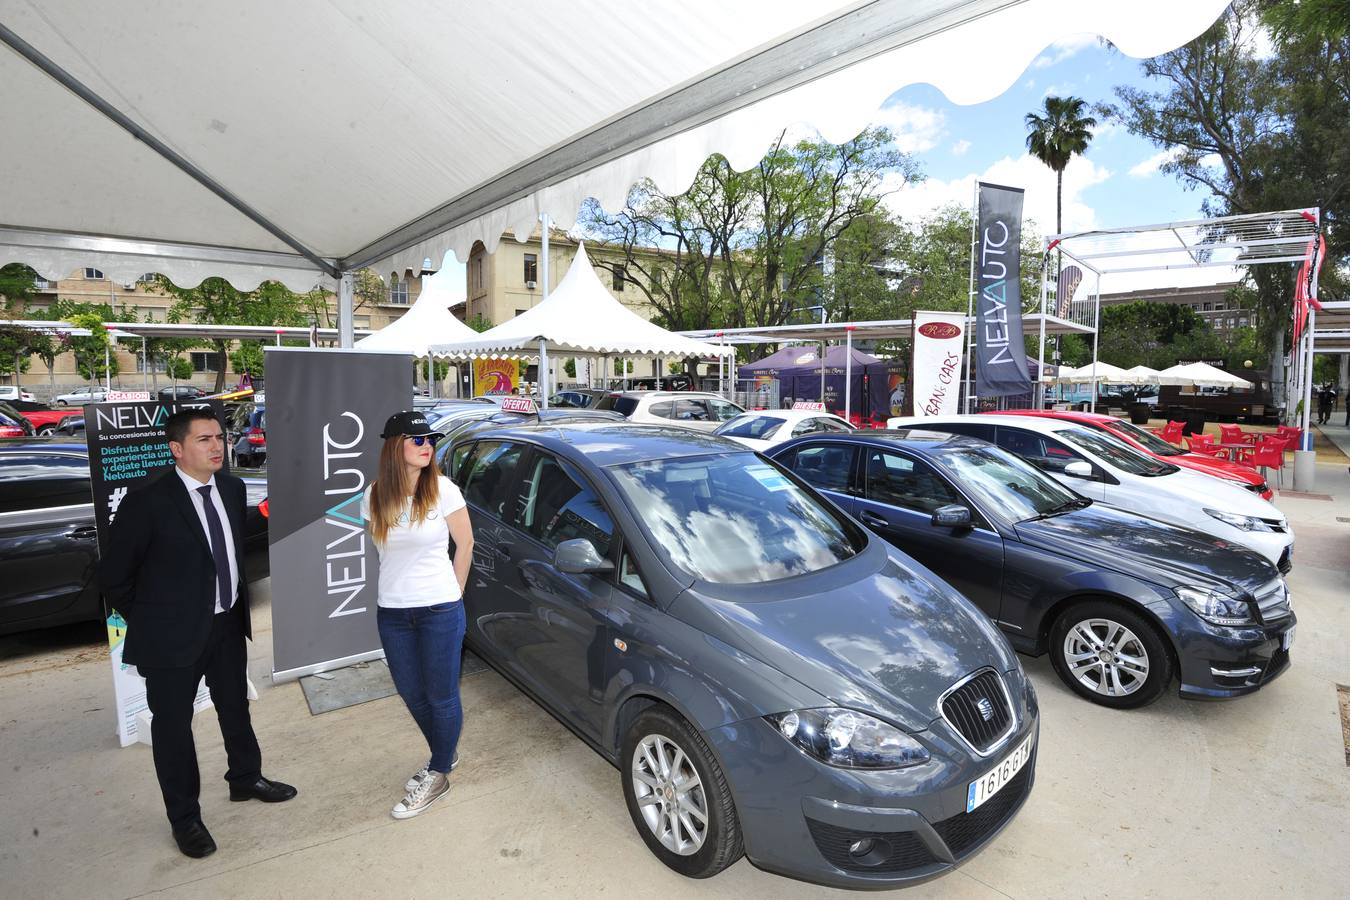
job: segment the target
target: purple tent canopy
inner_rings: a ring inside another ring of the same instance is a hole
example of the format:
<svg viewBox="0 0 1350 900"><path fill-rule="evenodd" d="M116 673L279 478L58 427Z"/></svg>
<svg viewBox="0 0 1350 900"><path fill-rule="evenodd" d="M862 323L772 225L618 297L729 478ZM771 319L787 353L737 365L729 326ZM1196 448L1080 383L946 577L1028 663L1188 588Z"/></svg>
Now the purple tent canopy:
<svg viewBox="0 0 1350 900"><path fill-rule="evenodd" d="M778 380L780 400L785 407L796 401L820 401L822 362L817 351L808 347L796 346L785 348L769 356L737 368L741 380L755 380L765 384L772 380ZM855 348L851 350L851 393L854 398L854 414L864 419L880 419L899 414L904 395L903 368L899 363L882 361ZM829 410L842 415L845 390L845 365L850 349L843 345L828 347L824 357L825 404Z"/></svg>

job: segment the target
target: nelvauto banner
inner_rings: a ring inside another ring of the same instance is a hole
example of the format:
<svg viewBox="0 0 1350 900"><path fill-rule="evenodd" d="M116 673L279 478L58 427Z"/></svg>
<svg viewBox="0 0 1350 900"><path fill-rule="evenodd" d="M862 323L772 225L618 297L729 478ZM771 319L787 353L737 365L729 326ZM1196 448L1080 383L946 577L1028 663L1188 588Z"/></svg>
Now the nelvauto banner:
<svg viewBox="0 0 1350 900"><path fill-rule="evenodd" d="M225 429L222 402L214 400L178 404L144 401L91 403L83 406L97 541L101 558L108 553L109 531L122 501L129 492L167 473L175 465L165 437L164 427L170 415L182 408L209 407ZM105 609L120 744L124 747L147 737L140 733L141 714L148 710L144 681L135 668L121 662L128 626L120 611ZM204 681L199 684L193 710L200 711L212 704Z"/></svg>
<svg viewBox="0 0 1350 900"><path fill-rule="evenodd" d="M1023 189L980 183L974 265L977 291L975 334L976 393L979 398L1021 394L1029 392L1033 384L1027 367L1022 328L1020 283L1020 247Z"/></svg>
<svg viewBox="0 0 1350 900"><path fill-rule="evenodd" d="M963 313L916 311L914 320L913 365L914 415L922 417L957 414L959 409L966 317Z"/></svg>
<svg viewBox="0 0 1350 900"><path fill-rule="evenodd" d="M285 347L266 348L269 538L273 632L273 680L282 681L382 656L376 625L377 556L360 516L361 495L376 475L383 423L392 413L411 408L413 367L407 354Z"/></svg>

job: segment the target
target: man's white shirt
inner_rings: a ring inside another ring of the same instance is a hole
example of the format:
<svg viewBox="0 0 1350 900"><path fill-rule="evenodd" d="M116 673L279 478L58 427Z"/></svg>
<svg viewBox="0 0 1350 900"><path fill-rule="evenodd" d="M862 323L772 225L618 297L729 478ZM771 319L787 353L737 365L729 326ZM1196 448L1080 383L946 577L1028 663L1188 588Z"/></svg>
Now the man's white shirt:
<svg viewBox="0 0 1350 900"><path fill-rule="evenodd" d="M239 577L234 542L231 538L231 530L230 519L226 512L213 474L207 482L200 482L184 472L181 467L175 465L175 471L187 489L203 531L209 543L211 538L211 534L203 503L203 498L198 489L207 485L211 486L210 497L219 518L225 538L226 551L230 570L231 602L238 598ZM217 583L215 609L216 613L225 612L217 581L212 583Z"/></svg>

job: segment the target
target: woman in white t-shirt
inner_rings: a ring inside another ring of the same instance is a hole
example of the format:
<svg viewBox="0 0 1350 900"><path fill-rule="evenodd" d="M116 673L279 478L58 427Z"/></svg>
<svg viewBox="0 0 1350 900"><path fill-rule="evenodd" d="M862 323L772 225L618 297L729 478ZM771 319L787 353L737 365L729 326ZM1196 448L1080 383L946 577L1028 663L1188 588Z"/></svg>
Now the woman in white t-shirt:
<svg viewBox="0 0 1350 900"><path fill-rule="evenodd" d="M469 515L458 486L438 473L434 460L435 434L421 413L412 411L394 414L385 425L377 479L365 490L361 510L380 557L377 627L394 684L429 745L431 760L406 782L404 798L392 810L393 817L401 819L416 816L449 791L448 775L457 760L456 749L463 721L459 692L461 646L466 628L462 597L472 561L473 538ZM453 542L453 565L448 552Z"/></svg>

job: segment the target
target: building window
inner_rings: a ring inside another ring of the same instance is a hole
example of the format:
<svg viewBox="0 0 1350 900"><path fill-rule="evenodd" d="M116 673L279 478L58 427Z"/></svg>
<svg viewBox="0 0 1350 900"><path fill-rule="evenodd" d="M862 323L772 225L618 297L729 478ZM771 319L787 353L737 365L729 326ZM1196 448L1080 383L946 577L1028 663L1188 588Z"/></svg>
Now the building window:
<svg viewBox="0 0 1350 900"><path fill-rule="evenodd" d="M146 272L137 279L137 284L154 284L157 275L153 272Z"/></svg>
<svg viewBox="0 0 1350 900"><path fill-rule="evenodd" d="M193 371L197 373L215 373L223 370L223 361L220 353L212 352L192 351L191 356Z"/></svg>
<svg viewBox="0 0 1350 900"><path fill-rule="evenodd" d="M389 300L390 304L407 305L409 302L408 282L406 279L402 281L398 280L397 276L391 276L389 291Z"/></svg>
<svg viewBox="0 0 1350 900"><path fill-rule="evenodd" d="M522 314L527 311L524 309L516 309L515 311L515 315L518 316Z"/></svg>
<svg viewBox="0 0 1350 900"><path fill-rule="evenodd" d="M353 317L353 327L363 329L370 329L371 319L369 315L357 315Z"/></svg>
<svg viewBox="0 0 1350 900"><path fill-rule="evenodd" d="M149 371L160 373L167 373L168 362L167 358L151 356L149 360ZM136 352L135 356L137 373L143 373L147 371L141 354Z"/></svg>
<svg viewBox="0 0 1350 900"><path fill-rule="evenodd" d="M38 291L53 291L57 289L57 285L55 281L51 281L39 278L34 280L34 288Z"/></svg>
<svg viewBox="0 0 1350 900"><path fill-rule="evenodd" d="M1212 303L1207 302L1203 304L1203 311L1208 312L1212 311L1213 307Z"/></svg>
<svg viewBox="0 0 1350 900"><path fill-rule="evenodd" d="M104 279L104 273L98 269L92 268L84 268L84 278L87 280L100 280Z"/></svg>
<svg viewBox="0 0 1350 900"><path fill-rule="evenodd" d="M624 290L626 278L626 268L621 264L614 264L612 268L613 275L612 280L612 290L620 292Z"/></svg>
<svg viewBox="0 0 1350 900"><path fill-rule="evenodd" d="M528 253L524 255L523 276L527 286L537 283L538 277L538 263L536 254Z"/></svg>

